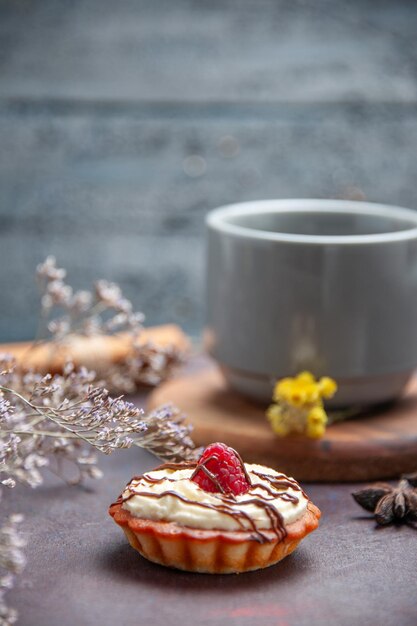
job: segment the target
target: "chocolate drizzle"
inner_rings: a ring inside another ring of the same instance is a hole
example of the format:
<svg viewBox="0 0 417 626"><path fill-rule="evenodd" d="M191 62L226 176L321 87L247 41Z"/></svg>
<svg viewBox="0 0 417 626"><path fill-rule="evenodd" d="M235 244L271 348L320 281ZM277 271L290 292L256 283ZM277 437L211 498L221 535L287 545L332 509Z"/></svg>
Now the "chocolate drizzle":
<svg viewBox="0 0 417 626"><path fill-rule="evenodd" d="M247 524L253 533L253 538L261 543L269 541L269 537L259 529L253 519L244 511L235 506L253 505L265 511L271 525L271 529L280 541L286 536L286 531L283 516L270 502L278 498L296 505L299 501L298 497L285 491L281 493L278 491L290 488L304 494L296 481L282 474L272 475L254 470L251 473L269 484L251 481L251 489L258 489L265 492L265 496L258 494L252 495L247 499L237 501L233 494L218 493L214 494L221 502L217 504L194 501L174 491L168 490L161 493L156 493L146 490L145 485L132 485L132 482L136 481L150 485L165 481L170 482L176 482L176 479L165 475L159 478L146 474L134 477L126 487L129 492L124 498L122 493L115 504L123 503L138 495L149 498L160 499L167 496L173 497L187 504L219 512L234 519L242 530L247 530ZM194 474L201 467L192 462L185 463L166 463L152 471L169 470L195 469Z"/></svg>
<svg viewBox="0 0 417 626"><path fill-rule="evenodd" d="M213 482L216 487L218 492L224 494L225 492L222 485L213 473L206 467L206 463L213 459L215 456L210 456L202 463L198 463L195 468L189 480L193 480L197 474L201 471Z"/></svg>

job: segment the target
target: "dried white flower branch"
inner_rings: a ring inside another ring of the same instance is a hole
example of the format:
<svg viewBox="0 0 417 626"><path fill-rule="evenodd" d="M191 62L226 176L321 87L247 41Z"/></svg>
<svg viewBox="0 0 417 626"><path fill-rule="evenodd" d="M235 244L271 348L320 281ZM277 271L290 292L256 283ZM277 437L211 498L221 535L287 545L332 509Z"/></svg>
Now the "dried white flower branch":
<svg viewBox="0 0 417 626"><path fill-rule="evenodd" d="M64 282L66 271L57 267L54 257L48 257L36 270L41 292L41 311L39 332L35 345L43 341L57 349L76 336L109 335L122 332L131 334L132 350L125 360L108 367L103 380L97 382L95 373L68 363L61 374L54 375L23 371L10 355L0 355L0 487L13 487L19 482L35 488L43 482L42 469L47 467L73 485L87 478L100 478L102 473L97 467L96 450L108 454L115 450L137 445L146 449L165 461L174 461L194 458L197 453L190 437L190 429L177 409L167 406L147 414L121 397L111 397L104 385L123 393L134 392L142 383L155 385L165 379L182 360L182 355L176 347L160 347L138 341L142 328L143 314L133 312L132 304L124 297L118 285L101 280L95 283L94 293L75 291ZM4 595L13 585L15 575L23 569L25 561L22 549L25 543L16 530L22 516L12 515L0 529L0 626L9 626L17 621L17 612L6 605ZM76 474L65 479L67 465L75 466Z"/></svg>
<svg viewBox="0 0 417 626"><path fill-rule="evenodd" d="M10 356L0 354L0 486L13 487L19 482L35 488L43 482L41 469L47 467L64 478L66 465L72 464L78 470L76 475L66 481L70 483L77 483L86 478L100 478L101 472L96 466L95 450L108 454L117 449L127 448L133 445L145 448L164 460L173 461L194 458L196 452L190 436L190 430L177 410L168 406L147 414L121 397L112 398L102 384L95 380L95 374L83 368L75 370L71 363L66 366L62 375L57 374L53 376L21 371ZM18 572L24 561L20 549L22 545L14 526L20 518L13 516L0 531L0 568L10 573L0 578L0 626L15 623L16 612L6 607L4 600L4 592L12 586L14 573Z"/></svg>
<svg viewBox="0 0 417 626"><path fill-rule="evenodd" d="M48 341L52 347L58 348L75 337L108 336L123 333L130 335L132 349L125 359L108 366L102 375L108 388L115 393L132 393L142 384L156 385L167 378L183 360L183 355L180 349L174 345L170 346L156 346L149 342L140 341L144 318L142 313L134 312L132 303L124 297L120 288L117 284L101 280L95 282L93 292L85 291L73 291L72 287L65 282L66 270L57 267L55 258L50 256L37 267L37 280L41 294L41 311L37 342Z"/></svg>
<svg viewBox="0 0 417 626"><path fill-rule="evenodd" d="M40 469L54 460L57 465L56 471L61 472L62 461L71 461L78 469L77 482L86 477L97 478L99 471L94 467L96 459L90 448L109 454L115 449L125 448L135 445L146 448L164 460L171 461L188 458L194 455L194 446L190 436L190 427L184 424L178 410L171 407L164 407L148 414L120 397L113 398L100 382L95 381L95 374L82 367L76 371L71 363L67 365L62 375L45 375L23 372L17 368L10 357L0 355L0 481L5 476L6 484L13 486L10 481L21 482L34 487L42 482Z"/></svg>
<svg viewBox="0 0 417 626"><path fill-rule="evenodd" d="M15 623L18 617L16 610L7 606L5 600L5 595L7 591L13 587L15 575L20 573L23 569L26 563L24 554L22 549L26 543L17 530L17 526L24 519L19 515L11 515L2 527L0 527L0 626L8 626Z"/></svg>
<svg viewBox="0 0 417 626"><path fill-rule="evenodd" d="M65 283L66 269L56 267L56 259L52 256L48 256L44 262L38 265L36 274L41 296L41 321L49 333L49 339L61 341L73 334L90 336L96 334L111 334L125 330L140 331L144 317L142 313L135 313L130 301L124 298L120 288L117 284L102 280L97 281L94 286L94 293L87 291L78 291L74 292L72 287ZM40 335L44 334L45 328L40 328Z"/></svg>

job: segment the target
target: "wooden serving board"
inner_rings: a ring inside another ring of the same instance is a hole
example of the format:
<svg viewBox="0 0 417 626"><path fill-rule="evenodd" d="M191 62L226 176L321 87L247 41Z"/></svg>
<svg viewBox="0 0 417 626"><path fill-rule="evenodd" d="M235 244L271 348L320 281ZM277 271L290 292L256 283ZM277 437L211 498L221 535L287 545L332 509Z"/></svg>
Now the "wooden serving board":
<svg viewBox="0 0 417 626"><path fill-rule="evenodd" d="M322 440L312 440L298 436L280 438L274 435L265 417L265 408L258 405L229 389L220 371L210 359L203 357L196 360L190 371L166 383L151 393L148 404L150 408L169 402L179 407L188 417L194 428L193 439L197 445L206 445L214 441L222 441L238 450L245 461L261 463L276 468L305 482L346 482L393 478L405 473L417 470L417 375L413 379L400 400L394 404L330 426Z"/></svg>

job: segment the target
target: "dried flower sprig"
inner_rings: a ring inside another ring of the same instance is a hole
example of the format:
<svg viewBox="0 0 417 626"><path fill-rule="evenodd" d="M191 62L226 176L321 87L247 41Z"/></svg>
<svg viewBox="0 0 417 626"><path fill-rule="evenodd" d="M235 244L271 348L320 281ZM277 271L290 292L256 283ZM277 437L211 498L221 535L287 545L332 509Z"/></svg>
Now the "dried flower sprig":
<svg viewBox="0 0 417 626"><path fill-rule="evenodd" d="M49 339L59 342L74 334L80 335L111 334L125 330L139 332L144 318L143 314L134 312L131 302L124 297L118 285L104 280L98 280L94 285L94 293L83 290L74 292L72 287L65 282L66 269L56 267L56 259L52 256L48 256L44 262L38 265L36 273L38 283L41 294L41 322L47 328L40 328L40 335L44 334L46 329L49 333Z"/></svg>
<svg viewBox="0 0 417 626"><path fill-rule="evenodd" d="M277 382L274 389L273 404L267 409L267 417L274 432L280 436L285 436L291 433L303 434L311 438L319 438L324 435L328 419L323 403L323 398L331 398L337 390L337 385L333 379L326 376L317 381L310 372L303 372L292 378L288 377Z"/></svg>
<svg viewBox="0 0 417 626"><path fill-rule="evenodd" d="M189 435L191 428L183 423L183 418L176 409L167 407L146 415L143 411L121 397L113 398L103 386L95 381L95 375L84 368L75 370L71 363L67 365L63 374L45 375L21 372L9 357L0 358L0 480L4 475L7 484L13 486L11 481L22 482L35 487L41 482L40 469L54 460L56 465L55 471L61 473L63 461L69 461L75 465L78 471L77 481L86 477L97 478L101 474L95 466L96 460L91 448L108 454L114 450L135 445L149 449L162 459L168 461L190 458L194 453L194 447Z"/></svg>
<svg viewBox="0 0 417 626"><path fill-rule="evenodd" d="M156 386L171 376L173 372L184 360L184 356L179 349L175 345L157 346L150 342L142 343L136 337L132 343L131 353L123 360L107 367L105 373L106 384L113 391L118 393L129 394L133 393L142 385Z"/></svg>
<svg viewBox="0 0 417 626"><path fill-rule="evenodd" d="M50 256L37 267L37 281L41 295L41 310L38 334L35 346L46 340L51 348L51 355L76 338L83 337L124 335L130 337L130 349L126 357L114 363L107 363L105 370L99 373L113 393L132 393L141 385L157 385L171 375L173 371L185 359L182 352L176 345L159 346L141 340L144 318L142 313L133 311L132 303L124 297L120 288L117 284L102 280L95 281L93 292L83 290L74 292L73 288L65 282L66 270L58 267L54 256Z"/></svg>
<svg viewBox="0 0 417 626"><path fill-rule="evenodd" d="M8 626L17 622L17 616L16 610L7 606L5 599L5 594L13 587L14 583L15 575L20 573L24 567L26 562L23 549L26 543L16 528L23 518L19 515L11 515L0 529L0 626Z"/></svg>
<svg viewBox="0 0 417 626"><path fill-rule="evenodd" d="M80 338L99 337L122 335L129 347L125 358L107 364L98 381L95 374L82 367L76 368L70 363L53 375L24 370L23 364L18 368L12 356L0 355L0 487L13 487L19 482L35 488L43 482L42 470L46 467L65 479L69 464L77 469L66 482L77 483L86 478L100 478L101 472L97 466L96 450L108 454L114 450L136 445L147 449L165 461L175 461L194 458L196 452L190 436L190 429L177 409L167 406L147 414L122 398L110 396L105 386L117 393L132 393L142 384L155 385L166 379L183 359L183 354L175 345L163 347L142 341L143 314L135 312L116 284L101 280L95 283L93 292L73 290L65 281L66 271L58 267L53 256L37 267L37 279L41 293L41 311L38 335L31 349L46 342L51 359L56 352L62 362L62 347L73 347ZM14 577L24 566L23 541L15 528L22 516L13 515L0 530L0 626L7 626L18 620L16 611L7 607L4 598L5 592L13 586Z"/></svg>
<svg viewBox="0 0 417 626"><path fill-rule="evenodd" d="M86 478L100 478L101 472L96 466L97 459L94 450L108 454L117 449L127 448L133 445L145 448L165 461L175 461L194 458L197 452L190 437L190 427L185 424L177 409L166 406L148 414L120 397L113 398L95 377L94 373L82 368L76 370L72 364L67 364L62 375L57 374L53 376L23 371L17 367L13 357L0 355L0 486L13 487L19 482L35 488L43 482L42 469L46 467L65 478L64 465L72 464L77 470L77 475L66 482L77 483ZM23 542L16 530L16 524L21 520L21 516L12 516L0 531L0 626L7 626L18 620L16 611L7 607L4 598L5 591L13 586L14 576L24 566Z"/></svg>

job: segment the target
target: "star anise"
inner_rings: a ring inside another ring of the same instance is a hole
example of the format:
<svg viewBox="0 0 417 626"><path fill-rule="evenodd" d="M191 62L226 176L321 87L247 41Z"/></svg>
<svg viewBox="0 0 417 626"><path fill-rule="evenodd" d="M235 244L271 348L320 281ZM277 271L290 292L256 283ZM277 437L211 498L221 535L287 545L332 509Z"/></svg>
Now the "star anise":
<svg viewBox="0 0 417 626"><path fill-rule="evenodd" d="M376 483L352 493L352 495L356 502L366 510L374 513L376 522L380 525L386 525L396 521L401 521L407 523L417 529L417 473L403 476L396 487L386 483Z"/></svg>

